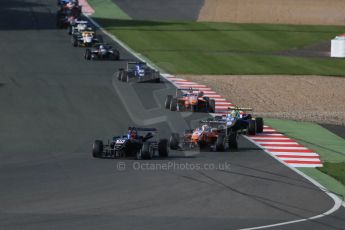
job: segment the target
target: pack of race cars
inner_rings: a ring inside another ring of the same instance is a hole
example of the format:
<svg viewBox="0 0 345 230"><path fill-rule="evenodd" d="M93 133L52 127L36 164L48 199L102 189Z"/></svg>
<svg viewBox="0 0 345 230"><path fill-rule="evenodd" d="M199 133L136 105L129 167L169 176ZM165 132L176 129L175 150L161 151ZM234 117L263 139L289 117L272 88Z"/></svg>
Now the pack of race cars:
<svg viewBox="0 0 345 230"><path fill-rule="evenodd" d="M120 60L120 51L111 45L103 42L103 37L99 34L96 33L96 29L92 26L88 20L82 20L82 8L79 4L78 0L58 0L57 4L59 8L56 14L56 24L58 28L67 29L68 34L71 35L71 43L73 47L85 47L84 59L88 61L91 60L113 60L117 61ZM128 62L126 69L119 69L116 73L118 79L123 82L152 82L159 83L161 80L159 71L152 69L143 62Z"/></svg>
<svg viewBox="0 0 345 230"><path fill-rule="evenodd" d="M142 128L128 127L127 134L113 137L112 141L108 140L107 145L101 140L96 140L93 145L92 153L93 157L112 158L118 158L131 156L137 159L151 159L155 156L164 157L169 157L169 149L174 150L193 150L222 152L225 151L235 151L238 147L238 139L240 134L255 135L263 132L264 125L263 118L259 117L254 117L248 112L252 109L246 108L231 107L226 114L209 118L205 120L200 120L198 126L193 129L187 129L181 135L178 133L172 133L169 140L165 139L157 139L158 130L155 128Z"/></svg>
<svg viewBox="0 0 345 230"><path fill-rule="evenodd" d="M106 142L102 140L95 140L93 144L92 153L92 157L107 158L112 158L133 157L137 159L151 159L156 156L161 157L169 157L169 149L176 150L188 150L229 151L238 149L238 138L240 134L253 135L263 132L263 118L259 117L254 118L249 112L252 109L244 108L239 108L231 107L228 112L220 116L213 116L205 120L199 121L199 125L192 129L188 129L181 133L172 133L169 139L159 138L159 133L156 128L138 127L129 127L125 134L116 136ZM86 20L81 20L82 9L77 0L57 0L57 4L59 8L56 15L57 19L56 22L58 28L67 29L67 33L71 36L71 42L73 47L85 47L85 51L84 56L85 60L120 60L120 52L111 45L104 43L102 36L97 34L95 28ZM195 88L178 88L175 95L167 95L164 106L164 108L171 111L216 113L215 100L205 96L202 90ZM152 82L157 83L161 82L160 72L153 69L143 62L135 61L137 62L127 62L126 68L119 69L115 74L117 79L121 82L130 82L134 83L147 82Z"/></svg>
<svg viewBox="0 0 345 230"><path fill-rule="evenodd" d="M120 60L120 52L112 46L103 42L103 37L96 33L96 29L86 20L82 20L82 8L79 4L79 0L57 0L58 9L56 15L56 24L58 28L63 29L67 29L67 33L71 36L71 43L73 47L86 47L84 55L85 60Z"/></svg>

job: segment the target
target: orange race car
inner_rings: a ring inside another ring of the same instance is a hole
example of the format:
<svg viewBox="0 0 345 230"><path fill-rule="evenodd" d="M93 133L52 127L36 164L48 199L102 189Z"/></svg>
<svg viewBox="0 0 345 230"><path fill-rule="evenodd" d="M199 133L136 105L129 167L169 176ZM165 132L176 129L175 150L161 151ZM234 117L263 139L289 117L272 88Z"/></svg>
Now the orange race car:
<svg viewBox="0 0 345 230"><path fill-rule="evenodd" d="M200 121L199 127L193 130L186 130L181 138L178 133L172 133L170 140L170 148L175 150L182 149L192 149L199 148L200 150L204 150L223 151L227 149L237 149L237 141L238 133L226 128L226 121L214 120L208 120L204 121Z"/></svg>
<svg viewBox="0 0 345 230"><path fill-rule="evenodd" d="M215 111L215 100L203 95L205 94L201 91L199 89L193 88L189 88L185 89L181 88L176 90L176 98L171 95L167 95L165 103L165 107L166 109L170 109L172 111L184 111L199 112L214 113Z"/></svg>

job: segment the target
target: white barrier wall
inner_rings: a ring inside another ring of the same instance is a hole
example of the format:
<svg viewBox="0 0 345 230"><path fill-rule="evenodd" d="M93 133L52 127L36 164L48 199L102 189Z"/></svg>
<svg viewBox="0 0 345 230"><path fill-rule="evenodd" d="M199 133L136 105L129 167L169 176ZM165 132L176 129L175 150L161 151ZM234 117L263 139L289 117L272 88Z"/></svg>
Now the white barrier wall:
<svg viewBox="0 0 345 230"><path fill-rule="evenodd" d="M343 36L337 36L336 38L331 41L331 57L341 58L345 58L345 37Z"/></svg>

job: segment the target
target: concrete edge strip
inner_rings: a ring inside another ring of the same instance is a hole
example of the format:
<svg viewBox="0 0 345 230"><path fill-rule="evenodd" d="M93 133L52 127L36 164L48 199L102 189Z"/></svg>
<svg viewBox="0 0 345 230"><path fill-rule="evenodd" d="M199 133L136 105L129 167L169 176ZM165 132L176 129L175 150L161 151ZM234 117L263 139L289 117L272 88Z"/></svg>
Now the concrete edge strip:
<svg viewBox="0 0 345 230"><path fill-rule="evenodd" d="M267 152L272 157L274 158L284 165L300 175L305 178L324 192L330 197L334 200L334 206L329 210L319 215L308 218L274 224L249 228L244 228L239 230L249 230L269 228L296 223L321 218L331 214L339 209L343 205L345 208L345 201L342 201L339 197L334 194L330 192L324 187L316 181L302 172L294 168L283 162L274 156ZM145 62L151 67L157 69L161 72L163 77L166 79L173 76L164 72L164 71L157 66L148 59L139 53L136 52L132 49L126 44L113 35L108 32L89 16L84 13L84 16L89 19L92 23L104 33L112 39L128 52L130 53L140 60ZM245 136L244 137L248 140L256 145L257 144L253 142ZM264 149L262 150L266 152L266 151Z"/></svg>

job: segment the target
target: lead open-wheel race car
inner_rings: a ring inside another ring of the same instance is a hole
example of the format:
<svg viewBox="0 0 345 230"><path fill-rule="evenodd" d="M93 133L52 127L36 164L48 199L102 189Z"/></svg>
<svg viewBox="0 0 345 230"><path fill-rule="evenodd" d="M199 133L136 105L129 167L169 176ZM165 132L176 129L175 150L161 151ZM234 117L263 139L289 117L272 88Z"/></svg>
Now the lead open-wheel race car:
<svg viewBox="0 0 345 230"><path fill-rule="evenodd" d="M126 69L120 69L115 73L118 80L122 81L123 82L134 82L138 83L147 82L160 83L161 79L160 78L160 72L153 69L147 66L148 65L144 62L127 62L127 64Z"/></svg>
<svg viewBox="0 0 345 230"><path fill-rule="evenodd" d="M221 116L216 116L215 115L214 120L221 121L225 121L226 123L227 128L230 128L231 130L240 132L242 134L251 135L255 135L259 133L262 133L264 128L264 121L262 117L255 117L251 114L247 112L254 110L251 108L229 107L228 113Z"/></svg>
<svg viewBox="0 0 345 230"><path fill-rule="evenodd" d="M173 111L184 111L199 112L214 113L215 111L215 100L203 95L205 94L200 89L194 88L178 88L176 91L176 95L175 97L171 95L167 95L165 102L165 108L170 110Z"/></svg>
<svg viewBox="0 0 345 230"><path fill-rule="evenodd" d="M106 158L115 158L134 157L137 159L150 159L157 155L160 157L168 157L169 153L168 148L168 139L157 139L158 130L154 128L141 128L129 127L126 135L114 137L112 141L110 141L106 144L101 140L94 140L92 152L93 157Z"/></svg>

